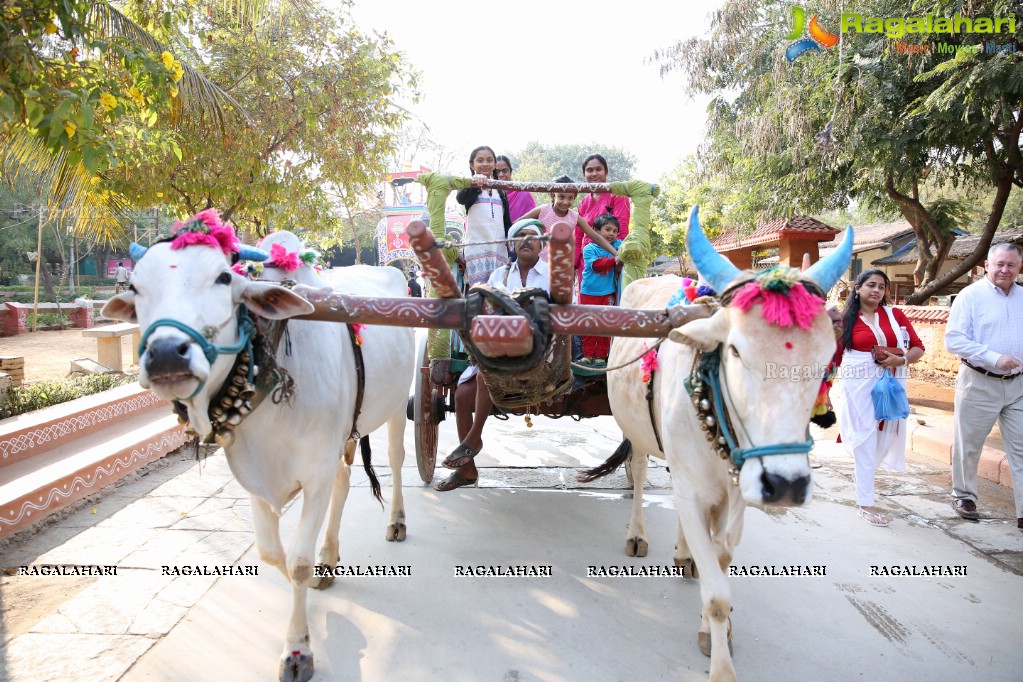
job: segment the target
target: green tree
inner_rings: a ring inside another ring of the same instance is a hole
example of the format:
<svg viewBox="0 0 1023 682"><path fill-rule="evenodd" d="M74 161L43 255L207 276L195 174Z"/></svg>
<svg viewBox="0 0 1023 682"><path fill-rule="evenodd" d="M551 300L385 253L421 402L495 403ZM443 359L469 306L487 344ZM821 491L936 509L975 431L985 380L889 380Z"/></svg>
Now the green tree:
<svg viewBox="0 0 1023 682"><path fill-rule="evenodd" d="M1023 57L1019 53L992 55L960 50L954 58L939 54L896 54L895 42L877 34L844 34L839 47L787 63L782 56L788 30L789 3L730 0L716 16L710 37L681 42L659 54L663 70L680 69L686 74L690 91L711 94L708 143L701 153L702 177L727 181L736 190L737 200L727 214L752 227L761 217L844 209L852 199L881 209L895 205L913 227L919 241L918 288L909 302L923 301L981 260L1000 222L1013 185L1023 180L1023 161L1019 143L1023 97ZM944 277L936 277L952 241L951 228L964 227L965 207L940 195L941 187L964 185L995 192L988 204L978 251ZM936 15L1008 16L1014 4L1009 0L978 1L966 6L946 0L920 0L907 12L905 3L892 0L868 0L855 8L866 16ZM823 26L837 26L842 2L819 2ZM963 33L948 41L976 45L992 36ZM898 41L929 43L934 36L908 33Z"/></svg>
<svg viewBox="0 0 1023 682"><path fill-rule="evenodd" d="M177 148L174 136L153 126L162 117L177 123L194 123L196 118L223 118L233 100L175 57L175 53L197 55L191 38L178 29L188 21L188 12L197 4L192 0L169 0L155 3L136 0L121 7L127 14L107 2L19 0L5 4L0 15L0 177L7 180L19 175L43 179L43 193L51 212L65 210L75 216L77 232L111 237L123 230L129 201L104 185L108 174L127 171L126 162L139 156L140 149L167 151ZM262 10L244 1L239 16L254 15Z"/></svg>
<svg viewBox="0 0 1023 682"><path fill-rule="evenodd" d="M609 168L608 181L630 180L634 172L636 161L635 156L622 148L598 144L585 145L577 144L545 145L536 141L531 141L520 151L509 155L516 169L514 180L542 182L549 182L560 176L566 175L573 178L576 182L584 182L581 168L583 160L592 153L599 153L607 160Z"/></svg>
<svg viewBox="0 0 1023 682"><path fill-rule="evenodd" d="M282 9L283 18L270 41L251 36L233 23L204 19L203 32L210 37L207 60L196 67L212 81L232 84L224 87L247 112L247 123L229 129L222 140L211 140L200 134L180 137L181 155L165 152L159 162L140 166L130 177L113 179L120 191L144 204L164 201L183 214L213 206L257 236L274 229L298 229L310 233L331 231L344 214L332 202L331 193L354 197L374 190L393 151L393 142L405 116L395 101L415 88L415 78L387 38L362 34L344 14L308 6Z"/></svg>

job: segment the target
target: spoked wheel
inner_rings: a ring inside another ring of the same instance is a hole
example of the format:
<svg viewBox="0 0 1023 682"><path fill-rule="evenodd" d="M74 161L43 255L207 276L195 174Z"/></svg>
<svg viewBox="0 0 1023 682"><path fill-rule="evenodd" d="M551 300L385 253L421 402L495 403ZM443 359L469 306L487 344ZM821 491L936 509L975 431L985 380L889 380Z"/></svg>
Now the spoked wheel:
<svg viewBox="0 0 1023 682"><path fill-rule="evenodd" d="M434 475L438 442L439 423L443 415L443 389L431 382L427 335L423 335L417 352L418 364L415 379L413 401L413 416L417 465L420 476L424 483L430 483Z"/></svg>

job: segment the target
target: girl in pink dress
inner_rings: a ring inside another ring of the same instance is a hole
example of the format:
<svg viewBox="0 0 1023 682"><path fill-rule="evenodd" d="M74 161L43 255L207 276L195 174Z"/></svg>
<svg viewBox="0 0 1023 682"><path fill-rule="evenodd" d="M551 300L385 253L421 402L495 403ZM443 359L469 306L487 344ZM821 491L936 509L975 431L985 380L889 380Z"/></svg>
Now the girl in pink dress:
<svg viewBox="0 0 1023 682"><path fill-rule="evenodd" d="M544 225L548 234L557 222L564 222L575 226L576 232L587 236L587 244L591 241L597 241L601 247L617 255L617 251L590 227L589 223L578 213L571 209L577 197L577 192L551 192L551 204L545 204L537 207L522 216L522 219L539 219ZM573 179L567 176L556 178L555 183L574 183ZM546 245L540 255L541 260L547 263L549 256Z"/></svg>

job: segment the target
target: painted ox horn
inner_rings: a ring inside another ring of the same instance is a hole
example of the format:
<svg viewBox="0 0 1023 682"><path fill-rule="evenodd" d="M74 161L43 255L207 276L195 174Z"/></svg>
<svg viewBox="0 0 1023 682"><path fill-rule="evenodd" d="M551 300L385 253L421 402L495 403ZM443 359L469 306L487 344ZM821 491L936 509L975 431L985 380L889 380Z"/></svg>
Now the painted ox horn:
<svg viewBox="0 0 1023 682"><path fill-rule="evenodd" d="M129 246L129 253L132 260L137 262L144 256L148 249L148 248L132 241Z"/></svg>
<svg viewBox="0 0 1023 682"><path fill-rule="evenodd" d="M848 225L842 241L833 253L820 260L803 273L803 277L814 281L825 294L832 288L849 266L853 249L854 233L852 226Z"/></svg>
<svg viewBox="0 0 1023 682"><path fill-rule="evenodd" d="M259 248L239 243L238 248L238 252L240 260L247 260L260 262L265 261L269 258L269 253Z"/></svg>
<svg viewBox="0 0 1023 682"><path fill-rule="evenodd" d="M740 272L729 260L717 252L706 237L698 220L698 206L694 206L691 213L689 227L686 237L688 250L698 271L705 281L717 292L723 292ZM842 241L835 251L809 268L802 276L813 281L826 293L831 289L848 267L852 255L854 232L850 224L846 230Z"/></svg>
<svg viewBox="0 0 1023 682"><path fill-rule="evenodd" d="M720 294L726 290L728 284L740 274L740 270L726 258L717 252L705 235L698 219L698 205L694 205L690 217L686 238L687 249L700 275L714 291Z"/></svg>

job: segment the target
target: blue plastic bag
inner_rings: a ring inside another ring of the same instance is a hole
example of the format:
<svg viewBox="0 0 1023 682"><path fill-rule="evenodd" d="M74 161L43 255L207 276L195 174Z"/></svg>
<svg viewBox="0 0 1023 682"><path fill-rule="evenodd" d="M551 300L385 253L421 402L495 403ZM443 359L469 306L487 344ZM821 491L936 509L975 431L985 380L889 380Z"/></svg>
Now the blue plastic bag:
<svg viewBox="0 0 1023 682"><path fill-rule="evenodd" d="M873 387L871 392L874 408L875 419L886 421L909 418L909 406L908 397L903 386L894 376L890 370L886 370Z"/></svg>

